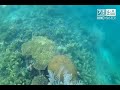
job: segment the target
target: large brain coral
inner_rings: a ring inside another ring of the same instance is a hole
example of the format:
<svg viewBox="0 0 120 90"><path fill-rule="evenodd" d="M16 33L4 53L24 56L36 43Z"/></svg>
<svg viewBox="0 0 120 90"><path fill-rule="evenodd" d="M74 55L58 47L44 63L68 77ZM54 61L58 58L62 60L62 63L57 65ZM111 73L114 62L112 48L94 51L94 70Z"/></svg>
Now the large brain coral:
<svg viewBox="0 0 120 90"><path fill-rule="evenodd" d="M72 74L72 80L76 80L77 78L77 72L76 68L72 62L67 56L61 55L57 55L56 57L55 55L48 65L48 70L52 71L56 76L58 79L59 77L62 82L64 78L63 76L66 71L67 71L68 74Z"/></svg>
<svg viewBox="0 0 120 90"><path fill-rule="evenodd" d="M35 59L36 62L34 64L34 68L38 69L39 70L45 70L46 66L47 66L50 59L54 56L55 52L55 43L51 40L48 39L48 38L40 36L35 36L37 37L33 37L32 40L29 41L23 44L21 50L22 50L22 54L25 55L29 56L30 54L34 60Z"/></svg>

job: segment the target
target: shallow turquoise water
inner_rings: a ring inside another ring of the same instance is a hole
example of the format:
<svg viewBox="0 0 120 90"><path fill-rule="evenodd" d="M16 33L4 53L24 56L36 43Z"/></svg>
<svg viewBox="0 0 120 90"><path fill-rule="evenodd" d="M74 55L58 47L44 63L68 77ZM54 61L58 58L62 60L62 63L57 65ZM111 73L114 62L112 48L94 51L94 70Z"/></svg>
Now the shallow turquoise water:
<svg viewBox="0 0 120 90"><path fill-rule="evenodd" d="M15 47L14 50L12 51L20 51L21 47L22 46L20 45L29 40L34 36L46 36L57 43L58 46L62 46L66 49L65 45L67 45L68 41L73 42L77 42L78 44L83 43L80 41L82 38L80 37L85 36L83 40L90 40L86 38L85 33L81 35L80 32L81 32L80 28L85 28L89 34L87 32L87 36L93 35L97 38L93 38L97 41L92 43L94 47L93 47L90 52L94 51L96 56L95 65L96 76L97 80L97 84L120 84L120 69L119 71L120 65L120 35L120 6L118 5L75 5L77 6L71 5L57 5L51 6L53 5L47 6L35 6L37 5L31 6L32 5L27 6L23 5L24 6L2 6L1 4L0 9L0 25L1 23L0 30L0 41L1 49L0 47L1 53L1 57L2 59L2 54L6 48L12 47L11 48ZM116 19L114 20L97 20L97 9L116 9ZM71 56L75 59L76 59L77 55L71 51L69 52L70 51L63 52L62 50L62 54L67 54L71 52ZM21 42L16 44L15 42L16 47L13 42L17 41L17 40ZM86 43L83 47L84 47L88 48ZM2 70L2 64L0 68L1 72ZM2 73L0 76L2 77ZM57 33L58 35L55 34ZM4 58L6 57L5 55Z"/></svg>

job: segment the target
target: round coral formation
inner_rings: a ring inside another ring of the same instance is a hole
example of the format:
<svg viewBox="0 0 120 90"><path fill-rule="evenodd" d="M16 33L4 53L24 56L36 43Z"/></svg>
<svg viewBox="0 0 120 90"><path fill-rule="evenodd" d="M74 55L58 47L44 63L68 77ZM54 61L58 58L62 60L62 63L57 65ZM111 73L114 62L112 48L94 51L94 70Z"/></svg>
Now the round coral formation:
<svg viewBox="0 0 120 90"><path fill-rule="evenodd" d="M58 79L59 77L62 82L64 78L64 76L63 76L66 71L67 71L68 74L72 74L72 80L76 80L77 78L77 72L76 68L72 62L67 56L61 55L56 55L58 56L54 56L48 65L48 70L52 71Z"/></svg>
<svg viewBox="0 0 120 90"><path fill-rule="evenodd" d="M55 52L55 43L51 40L48 39L48 38L40 36L35 36L37 37L33 37L32 40L29 41L23 44L21 50L22 50L22 54L25 55L30 56L31 55L33 59L35 59L36 62L35 62L33 66L35 66L33 67L39 70L45 70L45 69L47 66L50 59L54 56Z"/></svg>
<svg viewBox="0 0 120 90"><path fill-rule="evenodd" d="M32 81L31 85L47 85L48 83L48 79L43 75L38 75L40 76L35 76Z"/></svg>

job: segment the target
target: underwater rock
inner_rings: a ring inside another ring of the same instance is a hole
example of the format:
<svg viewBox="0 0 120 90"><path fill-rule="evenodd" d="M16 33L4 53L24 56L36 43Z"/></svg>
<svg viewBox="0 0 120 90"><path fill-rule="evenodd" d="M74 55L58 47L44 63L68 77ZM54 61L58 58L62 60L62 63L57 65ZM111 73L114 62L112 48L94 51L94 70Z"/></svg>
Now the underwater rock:
<svg viewBox="0 0 120 90"><path fill-rule="evenodd" d="M40 76L35 76L32 81L31 85L47 85L48 83L48 79L43 75L38 75Z"/></svg>
<svg viewBox="0 0 120 90"><path fill-rule="evenodd" d="M56 57L55 55L48 65L48 70L52 71L56 76L58 79L59 77L62 82L64 79L64 72L68 71L67 72L68 74L72 74L72 80L76 80L77 78L77 72L76 68L72 62L67 56L61 55L57 55Z"/></svg>
<svg viewBox="0 0 120 90"><path fill-rule="evenodd" d="M47 38L45 37L39 36L35 36L37 37L33 37L32 40L29 41L23 44L21 50L22 50L22 54L28 56L30 56L31 55L34 60L35 58L35 62L33 66L35 66L33 67L39 70L45 70L45 69L47 66L49 61L55 54L55 43Z"/></svg>

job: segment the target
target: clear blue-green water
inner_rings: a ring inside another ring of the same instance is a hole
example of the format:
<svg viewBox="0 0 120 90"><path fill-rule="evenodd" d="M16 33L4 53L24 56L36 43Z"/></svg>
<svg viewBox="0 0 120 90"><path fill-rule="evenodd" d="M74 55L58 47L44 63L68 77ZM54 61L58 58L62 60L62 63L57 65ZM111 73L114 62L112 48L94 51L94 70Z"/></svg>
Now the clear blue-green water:
<svg viewBox="0 0 120 90"><path fill-rule="evenodd" d="M63 55L70 58L76 70L77 75L74 77L77 77L76 81L81 81L82 84L89 85L118 85L120 84L120 69L119 71L120 65L120 5L1 5L0 8L0 85L32 85L30 84L44 85L48 84L51 80L46 76L50 75L48 74L49 64L51 59L45 59L49 63L42 64L44 59L51 54L53 50L47 50L47 48L50 48L49 44L49 40L55 44L54 48L56 53L52 57L59 55ZM97 9L116 9L116 20L97 20ZM68 69L64 63L63 65L67 71L72 70L71 72L74 76L73 70L70 66ZM35 68L36 62L39 67L43 66L44 68ZM34 37L39 38L38 41L35 41ZM57 65L56 68L57 72L60 68ZM27 45L23 48L23 43ZM38 37L44 37L41 39ZM59 58L58 60L58 64L59 66ZM52 67L54 68L54 64ZM48 42L46 43L43 42Z"/></svg>

